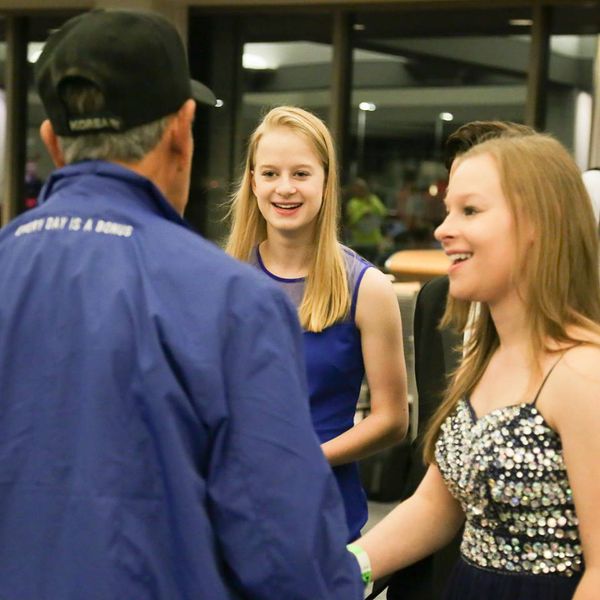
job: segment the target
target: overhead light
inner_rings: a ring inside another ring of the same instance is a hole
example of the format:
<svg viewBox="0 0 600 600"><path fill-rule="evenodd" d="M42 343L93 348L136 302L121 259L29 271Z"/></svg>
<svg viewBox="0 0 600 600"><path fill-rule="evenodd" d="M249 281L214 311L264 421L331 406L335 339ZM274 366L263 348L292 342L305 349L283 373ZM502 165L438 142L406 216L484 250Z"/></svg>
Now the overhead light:
<svg viewBox="0 0 600 600"><path fill-rule="evenodd" d="M216 108L220 108L224 106L224 101L221 99L216 99L215 106Z"/></svg>
<svg viewBox="0 0 600 600"><path fill-rule="evenodd" d="M27 59L29 63L36 63L40 56L44 47L44 43L36 42L29 42L27 50Z"/></svg>
<svg viewBox="0 0 600 600"><path fill-rule="evenodd" d="M375 104L370 102L361 102L359 105L359 109L363 111L367 111L371 112L376 110L376 108L377 108Z"/></svg>
<svg viewBox="0 0 600 600"><path fill-rule="evenodd" d="M360 23L356 23L354 24L353 25L353 30L356 31L363 31L367 28L366 27L364 24Z"/></svg>
<svg viewBox="0 0 600 600"><path fill-rule="evenodd" d="M448 112L443 112L439 113L439 118L444 121L449 122L453 121L454 117L454 115L452 113Z"/></svg>
<svg viewBox="0 0 600 600"><path fill-rule="evenodd" d="M533 25L533 21L532 19L522 18L517 18L513 19L509 19L509 24L512 26L525 27L529 27Z"/></svg>
<svg viewBox="0 0 600 600"><path fill-rule="evenodd" d="M255 54L248 53L244 53L242 59L243 69L260 70L266 70L271 68L266 59L259 55Z"/></svg>

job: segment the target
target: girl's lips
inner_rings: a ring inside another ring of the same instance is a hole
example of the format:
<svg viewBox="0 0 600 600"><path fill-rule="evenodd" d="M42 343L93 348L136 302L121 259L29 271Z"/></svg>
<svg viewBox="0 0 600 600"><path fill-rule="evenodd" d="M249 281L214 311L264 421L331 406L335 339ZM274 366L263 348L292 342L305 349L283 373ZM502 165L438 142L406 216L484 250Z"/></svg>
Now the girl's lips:
<svg viewBox="0 0 600 600"><path fill-rule="evenodd" d="M453 253L447 255L451 262L450 263L448 271L449 273L459 268L464 263L468 261L472 257L472 253Z"/></svg>
<svg viewBox="0 0 600 600"><path fill-rule="evenodd" d="M463 261L468 259L471 258L472 254L471 252L452 252L454 253L447 254L448 258L454 263L458 261Z"/></svg>
<svg viewBox="0 0 600 600"><path fill-rule="evenodd" d="M302 203L271 203L277 208L279 208L289 210L300 207Z"/></svg>
<svg viewBox="0 0 600 600"><path fill-rule="evenodd" d="M299 210L302 205L300 204L288 204L290 205L278 204L272 203L273 209L278 215L287 216L287 217L295 215Z"/></svg>

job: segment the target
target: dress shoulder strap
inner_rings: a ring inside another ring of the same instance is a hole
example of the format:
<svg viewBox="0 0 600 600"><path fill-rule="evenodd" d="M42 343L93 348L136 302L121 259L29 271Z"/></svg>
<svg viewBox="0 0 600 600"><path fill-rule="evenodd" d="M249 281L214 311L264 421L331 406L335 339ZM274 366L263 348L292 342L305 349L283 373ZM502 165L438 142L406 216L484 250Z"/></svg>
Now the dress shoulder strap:
<svg viewBox="0 0 600 600"><path fill-rule="evenodd" d="M535 396L530 405L535 406L540 394L548 379L554 369L566 354L567 350L564 350L557 359L552 365L546 374L542 382L539 387Z"/></svg>
<svg viewBox="0 0 600 600"><path fill-rule="evenodd" d="M342 245L342 249L348 280L349 289L351 296L350 320L355 321L356 307L359 288L365 273L367 269L374 266L352 250Z"/></svg>

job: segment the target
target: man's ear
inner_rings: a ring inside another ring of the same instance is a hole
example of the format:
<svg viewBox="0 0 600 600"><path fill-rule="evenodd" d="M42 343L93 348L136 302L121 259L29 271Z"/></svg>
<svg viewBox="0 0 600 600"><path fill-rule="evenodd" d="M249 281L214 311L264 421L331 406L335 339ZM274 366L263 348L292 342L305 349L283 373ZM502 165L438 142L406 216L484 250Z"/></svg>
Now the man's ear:
<svg viewBox="0 0 600 600"><path fill-rule="evenodd" d="M42 123L40 127L40 136L49 153L52 160L57 168L65 166L65 162L64 155L60 147L58 140L51 123L47 118Z"/></svg>
<svg viewBox="0 0 600 600"><path fill-rule="evenodd" d="M193 122L196 108L196 102L190 99L185 102L176 114L171 124L171 134L170 139L171 149L177 154L187 154L193 150L193 140L191 132Z"/></svg>

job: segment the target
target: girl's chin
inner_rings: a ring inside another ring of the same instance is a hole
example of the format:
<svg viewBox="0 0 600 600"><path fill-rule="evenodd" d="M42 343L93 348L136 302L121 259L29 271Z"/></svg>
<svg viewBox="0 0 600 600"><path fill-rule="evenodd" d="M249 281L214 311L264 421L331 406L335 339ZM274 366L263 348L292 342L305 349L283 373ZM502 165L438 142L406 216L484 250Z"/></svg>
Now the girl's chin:
<svg viewBox="0 0 600 600"><path fill-rule="evenodd" d="M479 298L476 298L474 294L457 285L453 286L450 282L448 294L455 300L469 302L479 301Z"/></svg>

